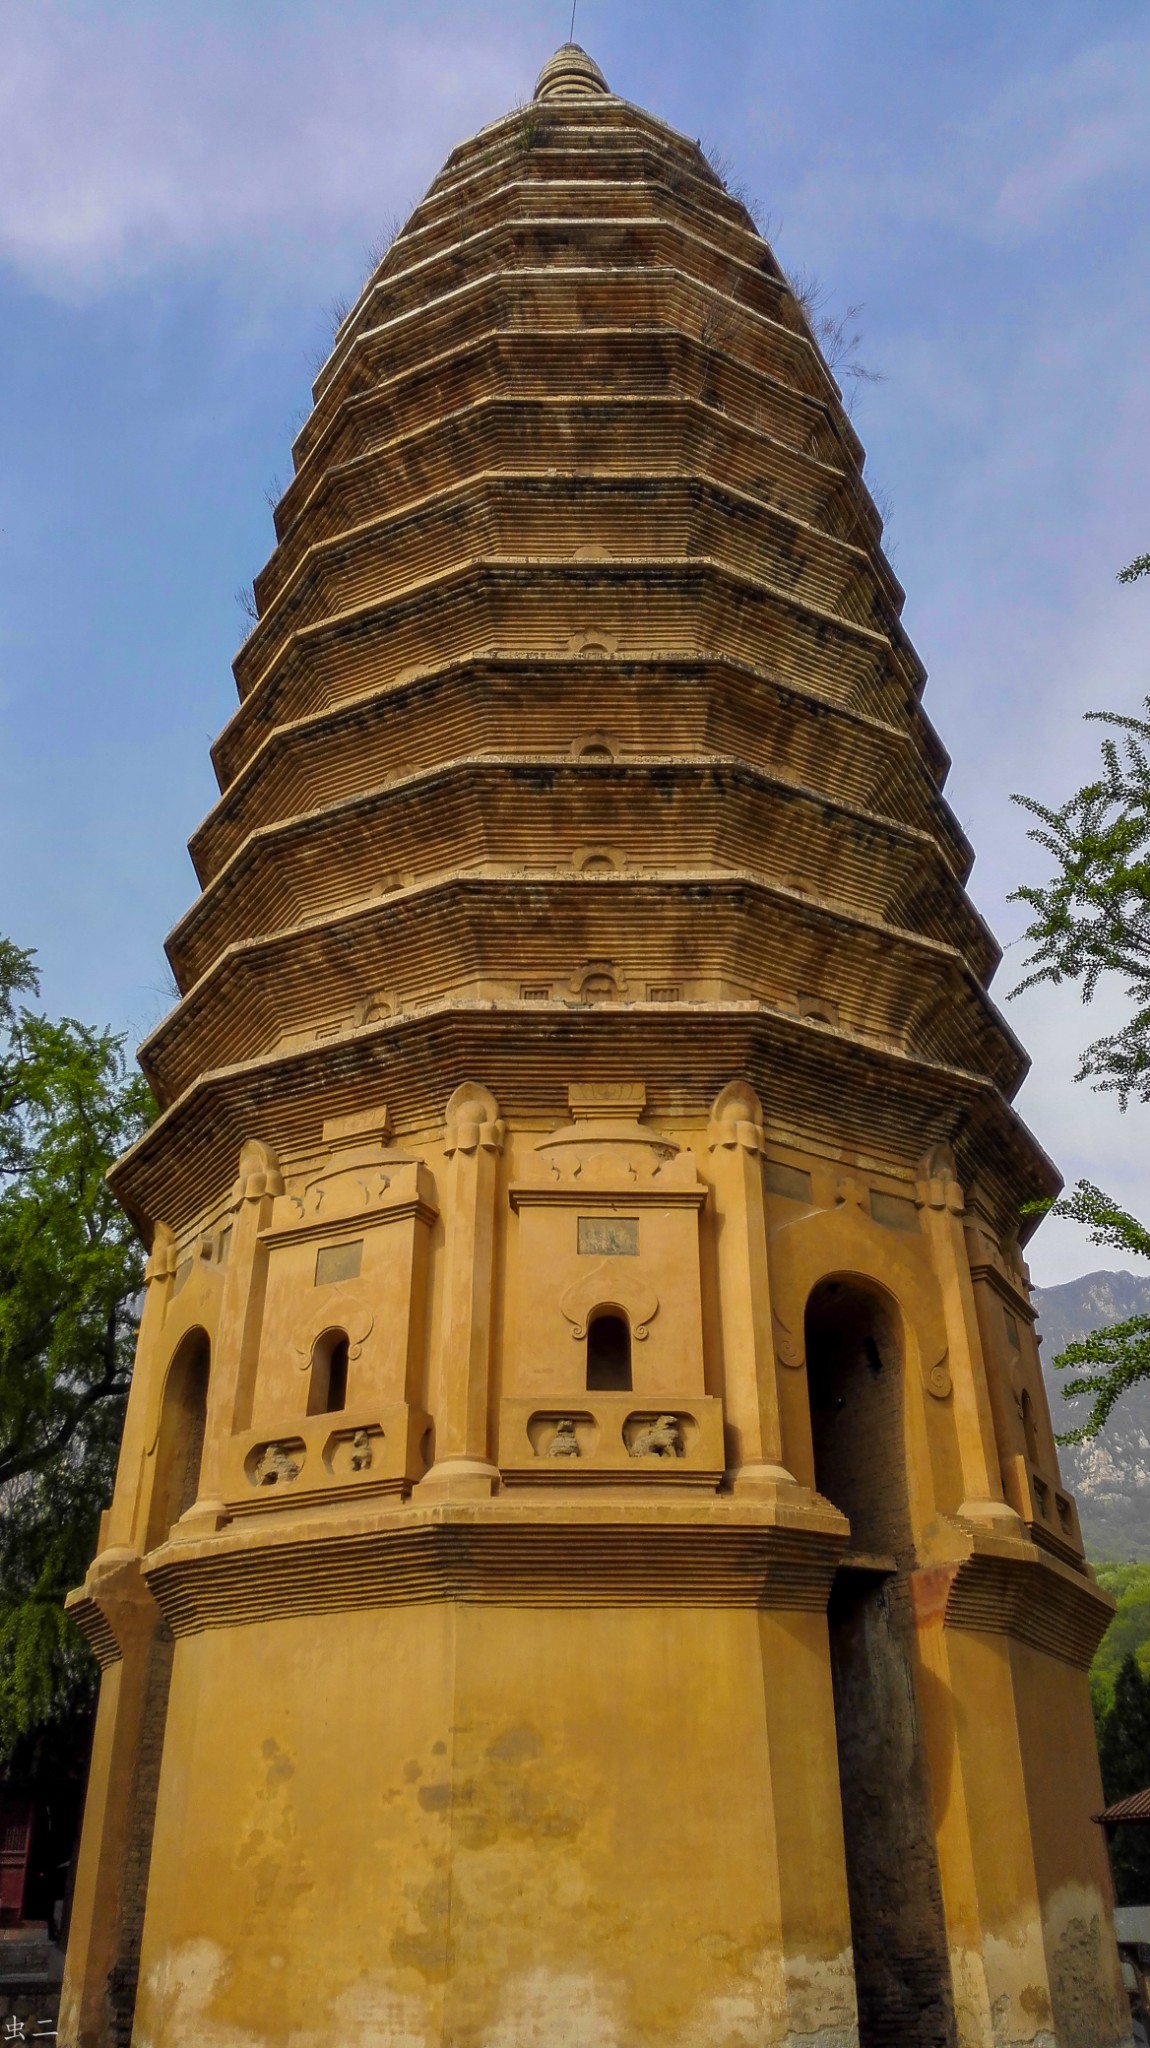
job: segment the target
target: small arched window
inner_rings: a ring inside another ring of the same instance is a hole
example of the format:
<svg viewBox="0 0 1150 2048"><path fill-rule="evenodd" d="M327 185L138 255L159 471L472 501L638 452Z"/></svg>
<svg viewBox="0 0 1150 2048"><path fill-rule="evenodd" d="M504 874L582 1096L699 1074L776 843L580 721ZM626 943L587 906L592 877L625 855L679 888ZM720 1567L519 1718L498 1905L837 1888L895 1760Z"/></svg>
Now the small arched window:
<svg viewBox="0 0 1150 2048"><path fill-rule="evenodd" d="M631 1364L631 1334L626 1318L616 1311L608 1310L594 1316L588 1327L587 1350L587 1391L630 1391L632 1387Z"/></svg>
<svg viewBox="0 0 1150 2048"><path fill-rule="evenodd" d="M1033 1405L1029 1392L1024 1389L1021 1395L1021 1413L1028 1460L1033 1467L1039 1464L1038 1437Z"/></svg>
<svg viewBox="0 0 1150 2048"><path fill-rule="evenodd" d="M313 1349L307 1413L314 1414L341 1412L347 1404L349 1345L348 1338L342 1331L332 1330L324 1333L317 1341Z"/></svg>

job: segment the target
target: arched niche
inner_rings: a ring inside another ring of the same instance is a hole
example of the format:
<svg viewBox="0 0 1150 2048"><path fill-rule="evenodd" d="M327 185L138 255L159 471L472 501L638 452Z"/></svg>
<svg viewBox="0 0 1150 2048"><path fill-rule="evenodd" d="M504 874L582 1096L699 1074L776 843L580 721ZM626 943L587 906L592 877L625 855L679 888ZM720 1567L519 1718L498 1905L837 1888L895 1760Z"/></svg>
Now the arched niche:
<svg viewBox="0 0 1150 2048"><path fill-rule="evenodd" d="M808 1300L822 1281L849 1276L887 1302L899 1334L908 1460L913 1461L919 1480L915 1510L925 1516L956 1511L963 1498L963 1483L952 1413L952 1391L945 1315L926 1237L889 1229L875 1222L858 1198L844 1198L832 1208L809 1210L776 1226L770 1235L773 1323L786 1465L804 1483L815 1484L810 1405L802 1368L806 1365L805 1323Z"/></svg>
<svg viewBox="0 0 1150 2048"><path fill-rule="evenodd" d="M195 1501L198 1490L205 1429L211 1346L207 1332L198 1325L186 1331L176 1347L166 1375L154 1448L155 1468L150 1496L145 1548L151 1550L165 1540L171 1527Z"/></svg>
<svg viewBox="0 0 1150 2048"><path fill-rule="evenodd" d="M586 1381L587 1391L630 1392L632 1388L631 1328L625 1312L614 1304L605 1304L592 1312L588 1319Z"/></svg>
<svg viewBox="0 0 1150 2048"><path fill-rule="evenodd" d="M806 1298L803 1326L815 1483L851 1523L849 1568L837 1576L827 1612L847 1877L859 2018L859 2048L954 2048L954 2018L927 1762L917 1710L913 1622L908 1578L916 1563L910 1505L910 1451L907 1428L905 1319L892 1293L868 1274L842 1270L821 1276Z"/></svg>
<svg viewBox="0 0 1150 2048"><path fill-rule="evenodd" d="M851 1524L851 1550L905 1557L911 1548L903 1378L905 1349L901 1313L892 1295L865 1275L841 1273L823 1277L810 1292L804 1313L804 1345L816 1489L845 1514Z"/></svg>
<svg viewBox="0 0 1150 2048"><path fill-rule="evenodd" d="M308 1415L343 1412L347 1404L350 1345L347 1333L340 1328L330 1328L320 1334L312 1348L307 1407Z"/></svg>

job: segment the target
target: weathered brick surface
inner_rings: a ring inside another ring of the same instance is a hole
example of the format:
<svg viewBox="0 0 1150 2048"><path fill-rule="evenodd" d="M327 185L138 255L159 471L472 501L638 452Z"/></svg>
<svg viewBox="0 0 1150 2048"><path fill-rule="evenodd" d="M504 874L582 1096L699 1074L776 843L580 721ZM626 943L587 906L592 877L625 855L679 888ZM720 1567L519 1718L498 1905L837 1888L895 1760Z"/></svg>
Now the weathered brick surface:
<svg viewBox="0 0 1150 2048"><path fill-rule="evenodd" d="M903 1364L892 1328L877 1299L833 1281L817 1290L808 1315L808 1355L818 1484L850 1518L854 1551L888 1556L898 1568L880 1581L851 1575L833 1595L829 1618L841 1789L862 2048L954 2048L956 2036L935 1841L912 1676L913 1623L906 1572L913 1561L903 1424Z"/></svg>
<svg viewBox="0 0 1150 2048"><path fill-rule="evenodd" d="M132 1790L132 1817L121 1883L120 1948L117 1962L109 1974L106 1997L108 2022L106 2040L110 2048L131 2048L131 2042L157 1798L163 1750L174 1643L168 1626L161 1622L149 1653L147 1694Z"/></svg>

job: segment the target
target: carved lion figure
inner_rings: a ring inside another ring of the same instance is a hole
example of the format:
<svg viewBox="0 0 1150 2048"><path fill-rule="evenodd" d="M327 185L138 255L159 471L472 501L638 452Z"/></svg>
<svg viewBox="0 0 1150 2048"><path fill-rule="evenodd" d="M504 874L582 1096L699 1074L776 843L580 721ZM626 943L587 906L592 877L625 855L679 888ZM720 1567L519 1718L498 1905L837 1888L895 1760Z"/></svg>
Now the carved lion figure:
<svg viewBox="0 0 1150 2048"><path fill-rule="evenodd" d="M261 1486L273 1485L281 1481L293 1481L298 1475L301 1466L283 1443L271 1443L264 1451L256 1468L256 1477Z"/></svg>
<svg viewBox="0 0 1150 2048"><path fill-rule="evenodd" d="M574 1418L564 1417L557 1420L555 1435L548 1446L546 1454L548 1458L580 1458L581 1452L577 1438Z"/></svg>
<svg viewBox="0 0 1150 2048"><path fill-rule="evenodd" d="M666 1414L660 1416L651 1424L637 1432L629 1446L630 1456L634 1458L653 1456L664 1458L683 1456L684 1448L680 1424L677 1416Z"/></svg>

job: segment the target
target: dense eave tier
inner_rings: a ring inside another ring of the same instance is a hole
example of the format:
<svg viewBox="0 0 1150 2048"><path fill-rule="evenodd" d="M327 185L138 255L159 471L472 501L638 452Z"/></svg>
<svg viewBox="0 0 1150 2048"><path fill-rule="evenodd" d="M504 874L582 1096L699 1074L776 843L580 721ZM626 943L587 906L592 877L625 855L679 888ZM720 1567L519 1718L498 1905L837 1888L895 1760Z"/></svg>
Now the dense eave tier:
<svg viewBox="0 0 1150 2048"><path fill-rule="evenodd" d="M228 946L282 931L410 883L493 864L514 874L552 874L598 862L632 875L682 869L754 872L793 891L957 946L984 982L999 960L998 949L931 837L753 768L738 759L532 762L491 755L459 758L251 833L174 931L166 950L181 987L190 988Z"/></svg>
<svg viewBox="0 0 1150 2048"><path fill-rule="evenodd" d="M542 474L632 473L638 447L648 471L706 475L801 516L835 535L867 545L876 541L882 526L827 404L764 378L693 336L665 329L604 328L567 333L501 330L493 326L461 347L448 331L446 349L349 397L308 451L275 511L281 547L256 581L261 608L270 603L306 545L383 511L404 507L473 473L504 469ZM878 563L878 579L897 609L902 592L888 565Z"/></svg>
<svg viewBox="0 0 1150 2048"><path fill-rule="evenodd" d="M700 559L722 564L730 571L786 591L797 603L896 640L902 636L888 596L874 580L868 553L755 496L687 475L647 476L639 466L630 476L476 474L427 495L401 513L390 511L310 544L245 645L236 667L251 688L290 635L319 619L390 599L451 569L462 559L502 558L539 565L584 560L653 563ZM643 456L638 422L633 453ZM577 537L584 532L595 537L580 548Z"/></svg>
<svg viewBox="0 0 1150 2048"><path fill-rule="evenodd" d="M213 1198L209 1161L281 1103L272 1143L310 1142L327 1075L331 1100L383 1063L392 1113L423 1125L440 1112L454 1054L528 1116L562 1109L566 1084L616 1044L666 1108L694 1114L739 1066L776 1100L769 1061L786 1055L788 1112L817 1138L879 1152L905 1173L920 1142L945 1135L1000 1186L1005 1209L1053 1182L1006 1106L1026 1063L985 991L999 952L963 891L971 853L941 793L948 760L919 703L924 672L899 620L903 594L880 549L881 524L862 477L862 452L801 306L743 207L724 191L695 145L598 90L514 113L456 151L342 323L295 448L297 472L276 510L277 551L255 583L260 619L235 664L241 706L213 749L222 798L192 842L204 893L169 941L184 999L143 1050L166 1115L118 1177L136 1211L179 1206Z"/></svg>
<svg viewBox="0 0 1150 2048"><path fill-rule="evenodd" d="M988 1075L1011 1094L1027 1069L1018 1044L955 948L748 876L527 875L509 871L397 889L386 899L227 950L140 1050L141 1062L161 1102L168 1103L205 1069L266 1055L286 1040L343 1029L381 989L401 1010L452 997L512 1001L524 982L546 982L575 994L588 961L612 961L621 994L674 980L702 1002L727 994L792 1009L801 993L826 998L859 1035Z"/></svg>
<svg viewBox="0 0 1150 2048"><path fill-rule="evenodd" d="M884 635L797 599L786 588L740 574L713 562L671 559L616 563L584 558L562 563L465 559L388 603L363 605L298 629L256 678L217 746L216 760L229 780L259 743L265 728L340 701L362 689L366 681L393 682L476 654L545 657L580 652L634 659L657 654L671 660L726 656L794 687L817 687L827 702L913 727L917 708L895 651Z"/></svg>
<svg viewBox="0 0 1150 2048"><path fill-rule="evenodd" d="M479 656L394 684L368 687L340 704L270 728L190 842L200 883L209 883L250 832L473 751L534 760L697 756L744 762L916 831L928 832L959 882L968 875L973 853L944 797L922 767L912 735L903 727L831 703L811 688L787 685L724 658L603 658Z"/></svg>
<svg viewBox="0 0 1150 2048"><path fill-rule="evenodd" d="M202 1074L112 1172L117 1195L145 1230L160 1215L178 1232L225 1202L240 1148L249 1137L262 1138L289 1158L318 1148L324 1122L385 1100L396 1127L411 1143L440 1128L445 1097L461 1076L483 1074L507 1116L548 1128L567 1120L569 1083L646 1080L649 1118L660 1124L699 1118L732 1075L745 1075L763 1098L776 1146L813 1144L833 1157L906 1177L933 1144L952 1143L965 1184L981 1181L985 1199L1008 1213L1058 1192L1060 1177L992 1082L892 1048L864 1043L817 1021L765 1010L754 1004L641 1003L567 1007L549 1002L508 1006L463 1001L428 1005L416 1014L369 1021L264 1059Z"/></svg>

